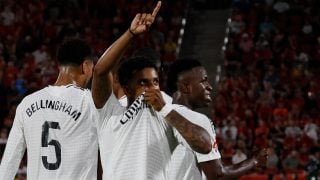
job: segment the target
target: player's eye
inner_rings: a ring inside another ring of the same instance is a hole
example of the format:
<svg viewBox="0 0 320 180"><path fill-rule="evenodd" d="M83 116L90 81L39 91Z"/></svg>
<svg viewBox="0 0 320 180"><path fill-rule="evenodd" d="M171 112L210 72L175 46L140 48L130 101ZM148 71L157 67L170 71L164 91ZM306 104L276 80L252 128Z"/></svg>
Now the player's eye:
<svg viewBox="0 0 320 180"><path fill-rule="evenodd" d="M201 80L201 83L208 83L208 79L209 78L205 77Z"/></svg>
<svg viewBox="0 0 320 180"><path fill-rule="evenodd" d="M159 80L157 79L156 78L153 82L154 85L159 85Z"/></svg>
<svg viewBox="0 0 320 180"><path fill-rule="evenodd" d="M140 80L139 83L140 86L145 86L146 85L146 81L144 80Z"/></svg>

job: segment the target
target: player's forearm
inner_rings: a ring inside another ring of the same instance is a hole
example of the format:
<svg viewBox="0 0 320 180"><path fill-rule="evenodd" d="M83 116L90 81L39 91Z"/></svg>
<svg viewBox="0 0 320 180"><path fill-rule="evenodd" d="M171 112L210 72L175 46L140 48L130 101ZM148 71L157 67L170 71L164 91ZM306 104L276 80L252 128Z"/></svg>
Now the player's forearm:
<svg viewBox="0 0 320 180"><path fill-rule="evenodd" d="M249 159L244 161L243 161L237 164L231 165L224 168L225 169L223 175L221 179L229 179L233 178L238 177L245 174L250 171L256 166L257 162L256 163L253 159Z"/></svg>
<svg viewBox="0 0 320 180"><path fill-rule="evenodd" d="M125 33L110 46L99 59L97 63L94 68L94 72L95 74L100 76L104 76L110 72L112 72L111 71L117 63L119 59L120 59L132 40L134 36L127 30Z"/></svg>
<svg viewBox="0 0 320 180"><path fill-rule="evenodd" d="M178 130L178 131L182 136L188 143L193 150L198 152L201 153L206 154L210 152L211 150L211 144L210 137L207 131L203 128L190 122L174 110L172 110L165 118L168 123L172 126Z"/></svg>
<svg viewBox="0 0 320 180"><path fill-rule="evenodd" d="M15 176L19 168L19 165L22 158L22 156L21 155L21 159L19 155L19 157L12 157L12 158L8 160L8 158L6 159L2 159L0 167L0 179L14 179Z"/></svg>
<svg viewBox="0 0 320 180"><path fill-rule="evenodd" d="M245 174L250 171L254 166L255 168L256 161L255 163L252 159L246 160L240 163L234 165L228 166L223 166L221 159L216 159L211 161L201 162L199 165L201 169L204 173L206 176L207 180L227 179L233 179L240 176Z"/></svg>
<svg viewBox="0 0 320 180"><path fill-rule="evenodd" d="M102 108L109 97L112 91L112 77L111 72L112 70L118 62L129 45L132 39L133 39L133 35L130 32L126 31L119 39L108 48L100 58L94 68L93 74L92 89L92 96L96 107L98 108Z"/></svg>

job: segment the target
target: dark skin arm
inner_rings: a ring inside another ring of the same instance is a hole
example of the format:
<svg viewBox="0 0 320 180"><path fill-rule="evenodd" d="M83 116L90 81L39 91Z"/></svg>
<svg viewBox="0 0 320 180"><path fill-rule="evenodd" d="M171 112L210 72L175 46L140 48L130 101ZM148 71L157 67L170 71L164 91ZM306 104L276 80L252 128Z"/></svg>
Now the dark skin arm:
<svg viewBox="0 0 320 180"><path fill-rule="evenodd" d="M267 149L262 149L262 150L254 152L254 154L252 158L248 159L237 164L232 165L224 167L220 159L204 162L199 163L200 167L203 171L205 174L207 178L207 180L226 179L231 179L245 174L250 171L254 168L257 167L261 167L265 166L267 159Z"/></svg>
<svg viewBox="0 0 320 180"><path fill-rule="evenodd" d="M151 14L142 13L142 14L138 13L135 17L131 23L130 30L128 30L108 48L100 58L94 68L93 72L92 87L91 86L92 91L92 95L96 108L102 108L105 104L107 100L110 96L112 92L112 70L116 65L131 42L134 38L134 36L141 34L147 31L152 24L161 6L161 0L157 4L157 5Z"/></svg>
<svg viewBox="0 0 320 180"><path fill-rule="evenodd" d="M197 125L192 123L182 116L177 112L173 109L165 118L168 124L169 124L177 129L178 131L188 143L193 150L200 153L206 154L210 152L211 150L211 144L210 137L207 131L203 128Z"/></svg>
<svg viewBox="0 0 320 180"><path fill-rule="evenodd" d="M178 131L187 142L194 151L205 154L209 153L211 150L211 145L210 136L207 131L203 128L191 122L174 110L172 110L165 118L166 122L170 125L178 130ZM146 89L145 92L145 102L151 106L157 111L159 111L165 106L165 102L163 98L159 89Z"/></svg>

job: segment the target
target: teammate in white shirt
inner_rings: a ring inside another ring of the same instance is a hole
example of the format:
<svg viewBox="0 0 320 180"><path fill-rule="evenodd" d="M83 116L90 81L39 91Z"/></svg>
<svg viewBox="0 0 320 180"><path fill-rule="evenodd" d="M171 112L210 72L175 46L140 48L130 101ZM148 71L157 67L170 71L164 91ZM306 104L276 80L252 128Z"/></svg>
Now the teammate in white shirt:
<svg viewBox="0 0 320 180"><path fill-rule="evenodd" d="M167 85L169 93L173 94L173 102L179 104L180 108L175 108L175 110L192 121L194 123L206 129L209 133L211 137L212 149L210 153L206 154L201 154L193 151L186 146L178 145L173 155L169 173L170 179L189 180L197 180L206 178L201 176L201 171L203 171L207 179L211 180L221 178L230 178L237 177L247 172L256 166L261 166L265 165L267 156L267 149L263 149L255 153L252 158L244 161L238 164L225 167L221 162L221 156L219 152L214 128L209 119L204 115L194 111L195 109L208 106L212 102L211 95L212 87L208 81L207 72L200 62L194 59L182 59L174 62L171 66L168 74Z"/></svg>
<svg viewBox="0 0 320 180"><path fill-rule="evenodd" d="M74 180L95 180L97 176L98 142L97 133L97 111L94 105L90 91L86 88L92 76L93 62L90 58L91 50L89 46L84 42L80 40L70 40L62 45L59 49L57 55L60 70L59 75L54 85L46 87L24 98L17 108L14 121L0 166L0 180L9 180L14 178L25 151L27 148L27 178L34 180L52 179L59 180L63 179Z"/></svg>
<svg viewBox="0 0 320 180"><path fill-rule="evenodd" d="M130 27L104 54L99 60L94 68L92 92L96 107L100 109L101 120L99 126L99 142L104 179L110 179L114 180L121 179L168 179L168 167L172 152L177 142L173 134L172 127L176 127L193 149L199 152L208 153L211 148L209 134L202 128L188 121L171 108L170 104L165 104L159 89L159 80L155 65L148 60L142 57L133 58L123 63L119 69L119 81L128 99L128 109L122 107L117 99L112 92L112 82L111 71L133 38L133 37L145 32L153 22L161 6L161 2L158 3L152 14L137 14L132 22Z"/></svg>

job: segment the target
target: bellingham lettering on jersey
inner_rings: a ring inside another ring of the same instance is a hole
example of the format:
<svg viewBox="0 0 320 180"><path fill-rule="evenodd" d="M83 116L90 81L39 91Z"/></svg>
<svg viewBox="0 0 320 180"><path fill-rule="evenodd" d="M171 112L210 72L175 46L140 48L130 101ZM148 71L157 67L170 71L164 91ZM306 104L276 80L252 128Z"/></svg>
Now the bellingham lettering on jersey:
<svg viewBox="0 0 320 180"><path fill-rule="evenodd" d="M82 113L77 110L74 110L72 106L73 105L68 105L67 103L59 101L49 100L39 100L41 101L36 101L36 102L31 104L29 108L26 109L26 114L30 117L37 111L43 109L51 109L56 111L60 111L66 113L70 116L71 116L74 121L75 121L79 118L81 114Z"/></svg>

